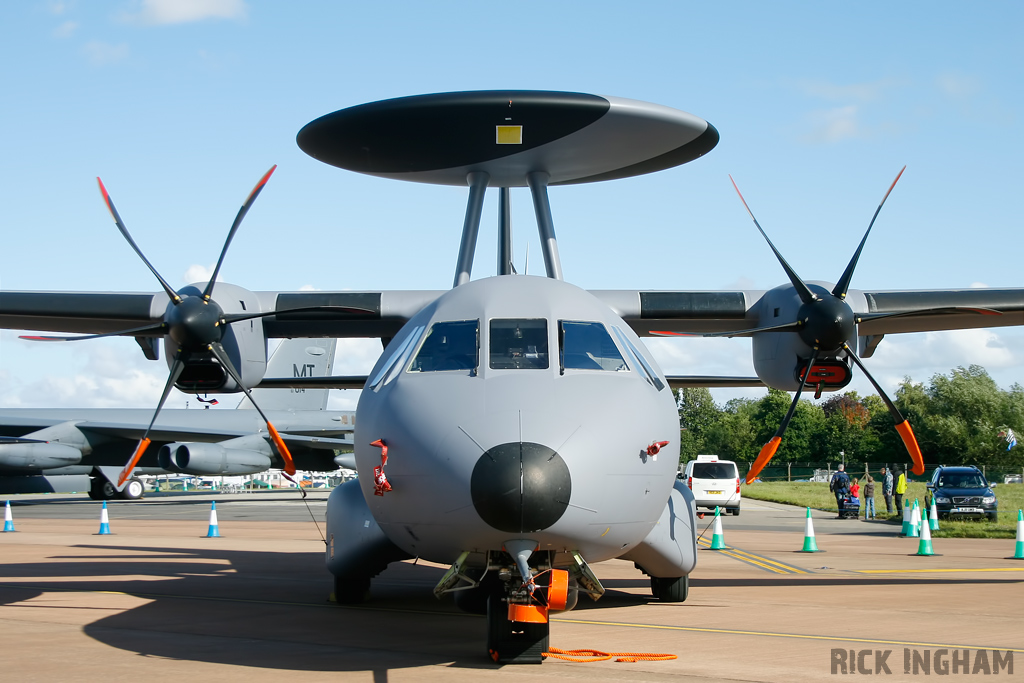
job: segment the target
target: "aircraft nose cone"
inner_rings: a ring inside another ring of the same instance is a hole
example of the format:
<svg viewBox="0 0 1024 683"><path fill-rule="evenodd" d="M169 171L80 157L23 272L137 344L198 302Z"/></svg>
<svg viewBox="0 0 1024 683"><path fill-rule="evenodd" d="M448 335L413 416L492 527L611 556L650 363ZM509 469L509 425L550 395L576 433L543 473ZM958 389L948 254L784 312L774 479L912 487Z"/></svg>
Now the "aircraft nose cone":
<svg viewBox="0 0 1024 683"><path fill-rule="evenodd" d="M501 531L516 533L534 532L548 528L560 519L568 505L571 493L571 481L568 468L562 457L549 447L529 442L515 442L495 446L481 456L474 468L471 479L471 494L474 506L481 518L490 526Z"/></svg>

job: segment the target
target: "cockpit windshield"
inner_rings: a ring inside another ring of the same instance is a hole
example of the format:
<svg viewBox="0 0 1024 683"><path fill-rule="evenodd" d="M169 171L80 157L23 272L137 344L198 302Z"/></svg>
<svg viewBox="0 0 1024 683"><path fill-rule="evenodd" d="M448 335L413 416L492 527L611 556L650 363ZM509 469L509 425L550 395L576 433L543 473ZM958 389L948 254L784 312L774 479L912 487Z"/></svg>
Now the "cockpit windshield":
<svg viewBox="0 0 1024 683"><path fill-rule="evenodd" d="M489 367L493 369L545 369L549 367L547 319L492 319L490 323L489 344Z"/></svg>
<svg viewBox="0 0 1024 683"><path fill-rule="evenodd" d="M466 320L464 321L436 322L431 327L421 347L409 367L409 372L425 372L467 370L475 371L478 366L478 320Z"/></svg>
<svg viewBox="0 0 1024 683"><path fill-rule="evenodd" d="M560 363L562 372L566 369L620 371L629 370L604 325L597 322L567 321L559 321Z"/></svg>

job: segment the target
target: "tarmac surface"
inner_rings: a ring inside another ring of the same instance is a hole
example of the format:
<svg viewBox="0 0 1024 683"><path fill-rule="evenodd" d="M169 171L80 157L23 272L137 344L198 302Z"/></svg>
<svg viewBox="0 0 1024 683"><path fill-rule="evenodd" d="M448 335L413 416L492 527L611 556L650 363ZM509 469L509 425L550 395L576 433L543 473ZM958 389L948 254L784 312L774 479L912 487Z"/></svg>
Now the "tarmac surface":
<svg viewBox="0 0 1024 683"><path fill-rule="evenodd" d="M324 567L322 532L326 493L312 493L305 504L294 491L249 494L149 494L145 500L109 502L110 535L98 535L101 504L80 495L19 496L11 500L16 533L0 533L0 641L5 679L21 681L216 680L220 681L341 680L381 681L510 679L515 680L584 679L638 681L817 681L833 678L832 657L861 659L860 671L887 680L916 680L941 673L933 667L967 648L970 666L979 666L979 649L991 667L996 649L1004 662L996 680L1024 680L1024 562L1012 560L1014 540L935 539L935 557L917 557L918 539L899 538L900 525L813 515L819 553L802 554L805 509L746 500L740 517L722 517L727 551L701 550L686 603L663 604L651 599L648 580L628 562L611 560L593 567L609 592L597 603L581 597L578 609L552 617L552 647L677 654L674 661L574 663L549 659L540 666L498 666L485 657L484 618L460 613L450 599L437 601L430 591L446 568L426 563L397 562L373 582L371 601L354 608L328 603L331 581ZM221 538L206 538L211 500L216 500ZM910 660L929 658L931 671L904 669L905 651ZM983 667L975 674L948 675L947 679L985 679ZM706 548L713 532L708 528L700 543Z"/></svg>

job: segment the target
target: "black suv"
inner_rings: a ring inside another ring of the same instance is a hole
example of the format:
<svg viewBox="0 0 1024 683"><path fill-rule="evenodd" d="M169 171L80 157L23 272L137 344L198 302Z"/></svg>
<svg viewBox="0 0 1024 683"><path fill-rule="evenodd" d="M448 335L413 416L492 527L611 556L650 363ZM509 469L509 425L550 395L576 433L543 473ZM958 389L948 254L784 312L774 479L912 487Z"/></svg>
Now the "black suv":
<svg viewBox="0 0 1024 683"><path fill-rule="evenodd" d="M998 514L997 500L993 491L982 472L975 466L943 466L937 468L927 486L935 501L937 512L940 516L955 518L979 518L986 517L991 521L996 521Z"/></svg>

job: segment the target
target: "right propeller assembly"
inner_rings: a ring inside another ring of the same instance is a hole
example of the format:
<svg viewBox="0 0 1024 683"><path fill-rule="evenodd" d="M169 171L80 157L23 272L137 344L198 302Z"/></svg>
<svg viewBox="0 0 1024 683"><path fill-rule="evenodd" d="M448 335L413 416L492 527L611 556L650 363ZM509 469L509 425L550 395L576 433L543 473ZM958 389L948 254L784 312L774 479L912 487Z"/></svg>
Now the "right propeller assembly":
<svg viewBox="0 0 1024 683"><path fill-rule="evenodd" d="M854 271L869 234L882 207L904 171L905 167L900 171L879 204L856 251L841 277L830 293L817 286L814 291L800 278L772 243L754 216L731 176L732 183L752 220L775 254L790 280L801 301L796 320L787 324L728 333L715 336L735 336L767 331L794 331L811 350L811 355L800 377L800 383L790 407L775 434L762 448L746 477L746 483L751 484L774 455L792 418L809 375L819 357L835 357L842 352L857 365L875 388L894 419L896 429L902 439L913 462L912 472L919 475L925 473L922 454L910 424L902 415L850 346L848 340L856 338L856 325L863 320L902 315L898 313L867 316L855 314L845 300Z"/></svg>

